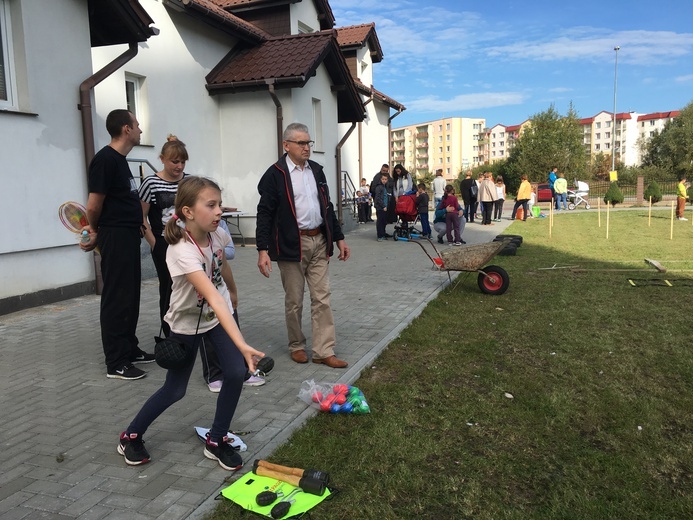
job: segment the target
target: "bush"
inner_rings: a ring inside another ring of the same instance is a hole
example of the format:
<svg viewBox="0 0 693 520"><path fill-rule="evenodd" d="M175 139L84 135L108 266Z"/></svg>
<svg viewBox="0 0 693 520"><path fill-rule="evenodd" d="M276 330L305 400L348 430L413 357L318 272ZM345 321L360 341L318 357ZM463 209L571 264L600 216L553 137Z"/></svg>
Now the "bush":
<svg viewBox="0 0 693 520"><path fill-rule="evenodd" d="M609 187L604 197L604 201L606 204L611 203L612 207L619 203L622 203L624 199L624 196L619 187L617 182L612 182Z"/></svg>
<svg viewBox="0 0 693 520"><path fill-rule="evenodd" d="M650 199L650 196L653 204L658 202L662 200L662 193L661 189L659 185L656 181L651 181L644 192L644 198L647 203Z"/></svg>

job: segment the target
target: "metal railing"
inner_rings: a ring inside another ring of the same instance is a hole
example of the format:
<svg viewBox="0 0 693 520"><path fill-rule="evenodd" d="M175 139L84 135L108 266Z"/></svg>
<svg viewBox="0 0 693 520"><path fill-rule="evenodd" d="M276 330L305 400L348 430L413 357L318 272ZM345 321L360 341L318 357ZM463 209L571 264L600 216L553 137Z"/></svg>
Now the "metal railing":
<svg viewBox="0 0 693 520"><path fill-rule="evenodd" d="M137 163L138 167L140 183L143 181L146 176L145 173L145 165L149 167L154 172L152 173L157 173L158 171L147 159L131 158L126 158L127 162L132 163Z"/></svg>
<svg viewBox="0 0 693 520"><path fill-rule="evenodd" d="M342 207L350 207L353 219L358 219L356 190L357 189L350 177L348 171L342 170L341 173L343 178L343 182L342 184L344 193L342 195Z"/></svg>

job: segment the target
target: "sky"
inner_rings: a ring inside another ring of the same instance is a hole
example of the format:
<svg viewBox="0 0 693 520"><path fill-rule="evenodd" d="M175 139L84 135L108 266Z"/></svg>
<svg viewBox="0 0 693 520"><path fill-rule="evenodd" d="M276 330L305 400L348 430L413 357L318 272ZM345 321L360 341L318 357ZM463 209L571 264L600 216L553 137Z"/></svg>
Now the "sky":
<svg viewBox="0 0 693 520"><path fill-rule="evenodd" d="M391 121L394 128L450 117L485 117L487 126L519 124L553 105L564 116L572 103L580 118L592 117L603 110L613 112L616 92L616 112L646 113L679 110L693 100L693 0L577 0L570 2L539 0L496 0L492 2L457 0L329 0L338 27L374 22L384 56L383 61L374 65L374 87L405 105L408 109Z"/></svg>

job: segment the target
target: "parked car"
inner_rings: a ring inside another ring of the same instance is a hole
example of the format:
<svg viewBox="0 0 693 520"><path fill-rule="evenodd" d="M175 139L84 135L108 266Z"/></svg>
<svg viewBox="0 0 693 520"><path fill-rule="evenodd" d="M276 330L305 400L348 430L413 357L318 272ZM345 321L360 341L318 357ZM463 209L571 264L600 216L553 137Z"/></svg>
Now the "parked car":
<svg viewBox="0 0 693 520"><path fill-rule="evenodd" d="M542 184L538 184L537 189L537 202L550 202L552 199L552 192L550 188L548 183L544 183Z"/></svg>

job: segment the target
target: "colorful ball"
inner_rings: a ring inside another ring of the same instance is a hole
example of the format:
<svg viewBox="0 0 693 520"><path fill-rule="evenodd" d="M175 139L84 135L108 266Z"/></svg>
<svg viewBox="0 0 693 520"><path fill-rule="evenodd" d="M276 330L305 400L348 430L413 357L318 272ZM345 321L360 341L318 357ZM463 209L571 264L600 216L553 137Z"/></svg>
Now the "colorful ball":
<svg viewBox="0 0 693 520"><path fill-rule="evenodd" d="M351 397L355 397L360 395L362 393L361 392L357 387L353 387L353 386L349 388L348 392L348 396Z"/></svg>
<svg viewBox="0 0 693 520"><path fill-rule="evenodd" d="M320 407L321 411L328 412L330 411L331 405L330 403L326 401L323 401L320 403Z"/></svg>
<svg viewBox="0 0 693 520"><path fill-rule="evenodd" d="M342 405L346 403L347 399L345 395L344 394L340 394L336 396L335 402L340 405Z"/></svg>
<svg viewBox="0 0 693 520"><path fill-rule="evenodd" d="M341 384L335 384L332 390L334 394L346 394L348 390L348 389L347 385Z"/></svg>
<svg viewBox="0 0 693 520"><path fill-rule="evenodd" d="M344 413L351 413L353 410L353 406L351 403L347 402L342 405L341 406L341 412Z"/></svg>
<svg viewBox="0 0 693 520"><path fill-rule="evenodd" d="M332 404L330 409L331 413L339 413L341 409L341 407L340 405L335 403L336 404Z"/></svg>
<svg viewBox="0 0 693 520"><path fill-rule="evenodd" d="M312 394L312 401L317 403L323 400L323 396L322 392L317 391Z"/></svg>
<svg viewBox="0 0 693 520"><path fill-rule="evenodd" d="M322 402L327 402L328 404L332 404L335 400L336 399L336 395L334 394L328 394L328 395L324 397L324 401Z"/></svg>

